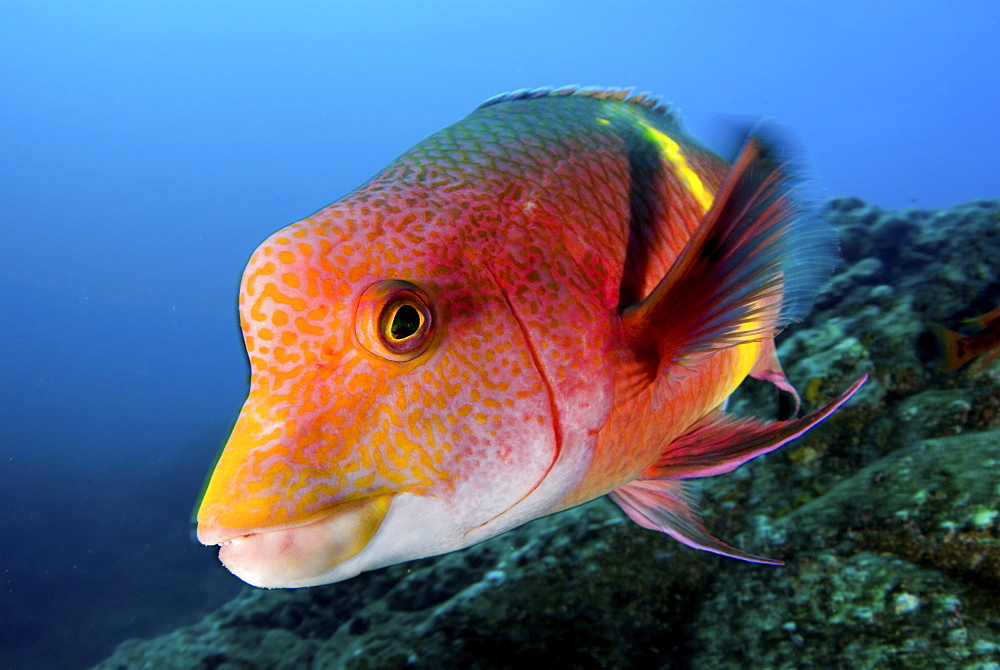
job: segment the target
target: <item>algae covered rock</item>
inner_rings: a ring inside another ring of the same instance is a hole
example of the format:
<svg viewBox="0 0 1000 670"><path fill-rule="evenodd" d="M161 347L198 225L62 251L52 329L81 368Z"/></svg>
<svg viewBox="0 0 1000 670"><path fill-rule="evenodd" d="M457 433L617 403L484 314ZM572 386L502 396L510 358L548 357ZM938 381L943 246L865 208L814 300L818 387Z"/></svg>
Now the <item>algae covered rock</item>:
<svg viewBox="0 0 1000 670"><path fill-rule="evenodd" d="M804 437L727 475L705 480L702 493L705 521L714 534L746 550L786 560L784 568L749 564L689 549L660 534L640 529L605 500L537 521L461 552L387 568L336 585L291 591L248 590L200 622L149 641L126 641L99 668L507 668L534 665L573 668L1000 668L1000 366L943 372L931 327L936 323L968 332L964 320L1000 306L1000 201L981 201L940 211L883 211L850 197L830 203L829 216L841 234L844 262L808 319L789 328L779 341L779 354L808 411L839 393L864 372L872 378L853 401ZM776 417L788 409L770 385L749 380L731 400L731 411Z"/></svg>
<svg viewBox="0 0 1000 670"><path fill-rule="evenodd" d="M836 485L833 489L773 523L766 533L782 538L781 552L790 562L784 569L762 572L733 566L713 586L714 596L698 608L699 624L692 629L699 640L692 667L742 668L754 663L774 667L912 668L973 667L1000 660L1000 523L995 510L1000 509L1000 430L928 440L894 452Z"/></svg>

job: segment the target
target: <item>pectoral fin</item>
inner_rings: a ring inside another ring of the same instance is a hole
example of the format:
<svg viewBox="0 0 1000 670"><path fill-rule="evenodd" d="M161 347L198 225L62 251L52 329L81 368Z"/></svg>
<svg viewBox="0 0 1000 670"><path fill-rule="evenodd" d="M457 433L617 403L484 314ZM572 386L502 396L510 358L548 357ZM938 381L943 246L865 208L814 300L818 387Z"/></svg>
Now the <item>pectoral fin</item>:
<svg viewBox="0 0 1000 670"><path fill-rule="evenodd" d="M827 223L808 214L794 187L795 180L786 163L777 158L773 147L754 135L747 142L709 210L666 275L644 300L622 311L624 333L662 369L724 348L771 339L780 329L805 314L833 264L835 240Z"/></svg>

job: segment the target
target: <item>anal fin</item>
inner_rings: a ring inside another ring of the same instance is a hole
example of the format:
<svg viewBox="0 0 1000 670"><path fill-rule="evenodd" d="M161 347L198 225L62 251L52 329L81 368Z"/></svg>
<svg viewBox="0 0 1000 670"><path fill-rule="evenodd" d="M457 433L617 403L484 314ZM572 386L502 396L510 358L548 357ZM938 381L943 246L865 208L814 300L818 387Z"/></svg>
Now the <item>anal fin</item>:
<svg viewBox="0 0 1000 670"><path fill-rule="evenodd" d="M669 444L657 462L646 470L638 479L613 491L610 496L629 517L644 527L663 532L692 547L752 562L776 564L780 562L747 554L711 536L702 523L690 498L679 480L710 476L729 472L751 459L774 450L805 432L828 416L849 399L869 378L865 374L840 396L821 408L801 418L775 422L749 417L737 417L718 410L709 413L686 433Z"/></svg>
<svg viewBox="0 0 1000 670"><path fill-rule="evenodd" d="M669 444L657 462L643 473L641 479L683 479L712 476L732 471L747 461L776 449L804 433L831 414L851 397L869 377L865 374L840 396L824 406L803 417L784 421L769 422L755 417L739 417L719 411L713 411L693 426L691 430Z"/></svg>
<svg viewBox="0 0 1000 670"><path fill-rule="evenodd" d="M777 355L774 339L772 338L761 343L761 349L756 362L750 373L750 377L770 382L778 389L786 393L791 397L794 407L789 415L796 416L801 408L801 399L797 391L787 378L782 368Z"/></svg>

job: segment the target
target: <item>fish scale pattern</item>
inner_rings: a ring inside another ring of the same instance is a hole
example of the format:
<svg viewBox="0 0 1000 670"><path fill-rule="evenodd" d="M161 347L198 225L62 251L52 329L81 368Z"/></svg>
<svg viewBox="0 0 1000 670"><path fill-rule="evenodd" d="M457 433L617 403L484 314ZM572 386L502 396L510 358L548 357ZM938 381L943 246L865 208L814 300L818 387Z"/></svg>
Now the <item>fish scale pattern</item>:
<svg viewBox="0 0 1000 670"><path fill-rule="evenodd" d="M513 95L486 105L413 147L361 188L319 212L272 235L254 254L243 277L240 311L252 373L250 394L207 490L198 523L243 532L298 523L339 503L390 493L415 493L453 502L458 527L472 529L512 508L540 487L557 464L574 464L579 478L593 460L623 482L655 460L660 441L648 435L672 436L661 424L678 418L670 411L657 417L639 407L636 415L650 420L636 435L648 442L634 459L620 459L620 439L597 440L614 409L621 340L618 317L623 298L636 301L651 292L681 252L725 177L727 164L685 137L671 116L644 97L631 99L623 92L573 92ZM427 298L435 326L427 349L411 361L388 360L367 349L356 335L362 293L376 282L405 280ZM614 434L634 430L625 416L614 421ZM579 495L593 494L608 482L595 482Z"/></svg>

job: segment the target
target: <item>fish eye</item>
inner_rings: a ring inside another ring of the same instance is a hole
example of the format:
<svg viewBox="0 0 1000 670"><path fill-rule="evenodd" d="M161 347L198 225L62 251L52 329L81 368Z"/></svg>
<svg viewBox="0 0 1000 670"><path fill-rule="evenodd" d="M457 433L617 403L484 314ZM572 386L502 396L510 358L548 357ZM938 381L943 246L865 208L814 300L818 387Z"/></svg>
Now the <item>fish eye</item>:
<svg viewBox="0 0 1000 670"><path fill-rule="evenodd" d="M403 303L397 307L392 314L389 329L388 336L395 341L401 341L418 334L419 330L423 323L423 318L418 309L413 305L409 303Z"/></svg>
<svg viewBox="0 0 1000 670"><path fill-rule="evenodd" d="M385 280L369 286L362 295L358 306L355 325L355 332L358 340L365 349L383 359L400 362L412 360L425 351L432 339L435 325L430 299L424 291L412 283L399 280Z"/></svg>

